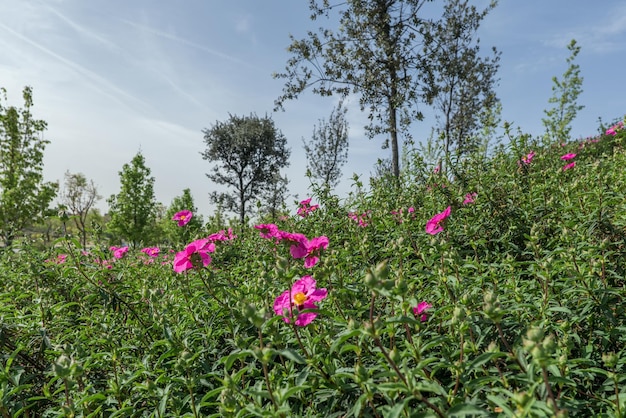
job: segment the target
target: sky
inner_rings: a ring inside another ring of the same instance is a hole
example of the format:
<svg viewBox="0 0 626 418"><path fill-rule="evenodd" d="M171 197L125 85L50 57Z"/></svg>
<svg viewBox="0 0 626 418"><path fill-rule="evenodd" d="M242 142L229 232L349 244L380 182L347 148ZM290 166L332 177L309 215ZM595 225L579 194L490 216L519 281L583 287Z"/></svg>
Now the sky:
<svg viewBox="0 0 626 418"><path fill-rule="evenodd" d="M308 1L280 0L0 0L0 86L7 90L8 104L22 108L22 87L33 87L34 117L47 121L44 180L63 182L64 172L81 173L94 182L103 198L96 206L106 213L106 198L120 191L119 171L140 151L155 179L155 198L166 206L189 187L199 212L206 217L215 211L208 194L218 189L206 176L212 165L199 155L206 148L201 131L229 118L229 114L271 116L277 128L287 137L291 153L290 166L282 172L289 178L290 204L311 194L302 139L310 139L315 124L328 117L337 100L304 92L297 101L286 102L284 111L273 112L274 100L282 93L283 81L272 77L272 73L284 71L291 35L298 39L327 22L309 20ZM550 108L552 77L559 77L567 70L568 44L574 38L582 49L576 60L584 80L578 103L585 106L571 126L574 138L597 134L599 117L607 123L626 114L623 73L626 66L626 2L620 0L593 2L586 0L501 0L482 23L478 35L485 55L493 45L501 52L497 94L502 104L502 119L532 136L542 135L544 110ZM350 156L336 193L344 197L351 189L355 172L366 184L379 158L389 157L389 150L381 150L382 138L367 139L363 129L367 119L353 99L348 105ZM426 118L411 127L415 142L427 141L436 122L425 107ZM485 6L487 0L475 0L476 6Z"/></svg>

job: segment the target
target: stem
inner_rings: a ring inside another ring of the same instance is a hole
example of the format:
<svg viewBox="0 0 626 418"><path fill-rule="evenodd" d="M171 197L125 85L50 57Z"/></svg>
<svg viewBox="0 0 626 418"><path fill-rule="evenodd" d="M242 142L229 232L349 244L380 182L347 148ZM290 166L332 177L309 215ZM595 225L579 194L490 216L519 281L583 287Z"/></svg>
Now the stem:
<svg viewBox="0 0 626 418"><path fill-rule="evenodd" d="M553 406L555 414L556 413L560 412L559 411L552 389L549 383L547 369L545 366L542 366L542 372L544 383L546 387L548 395L548 397L550 400Z"/></svg>
<svg viewBox="0 0 626 418"><path fill-rule="evenodd" d="M261 358L262 367L266 385L270 398L271 401L275 410L279 409L278 408L277 404L274 397L269 378L269 375L267 366L266 362L262 359ZM260 329L258 331L261 351L263 350L264 346L263 342L262 333Z"/></svg>
<svg viewBox="0 0 626 418"><path fill-rule="evenodd" d="M460 337L460 351L459 366L463 364L464 352L464 336L463 332L461 332ZM453 396L456 396L457 393L459 388L460 380L460 372L458 369L456 379L455 386L453 390Z"/></svg>
<svg viewBox="0 0 626 418"><path fill-rule="evenodd" d="M199 329L200 325L193 310L191 309L191 305L189 301L187 293L183 291L182 293L187 305L187 307L191 315L191 316L195 323ZM187 286L187 289L191 295L191 288L188 275L185 272L184 274Z"/></svg>
<svg viewBox="0 0 626 418"><path fill-rule="evenodd" d="M617 374L614 369L614 387L616 407L617 412L616 416L621 417L620 407L619 390L619 379Z"/></svg>
<svg viewBox="0 0 626 418"><path fill-rule="evenodd" d="M69 392L68 383L66 378L63 378L64 385L64 389L66 400L66 404L69 408L71 405L70 396Z"/></svg>
<svg viewBox="0 0 626 418"><path fill-rule="evenodd" d="M300 347L303 351L307 360L311 363L315 365L315 366L320 372L327 381L333 384L335 384L331 376L323 369L321 367L318 362L313 362L309 352L303 344L299 335L297 327L293 321L291 321L292 326L294 330L296 337Z"/></svg>
<svg viewBox="0 0 626 418"><path fill-rule="evenodd" d="M197 418L198 416L193 393L191 386L189 383L189 375L187 370L187 386L189 393L190 397L190 401L191 407L193 414L193 416Z"/></svg>
<svg viewBox="0 0 626 418"><path fill-rule="evenodd" d="M230 307L225 304L222 300L217 297L210 287L206 282L202 274L200 274L200 276L201 280L210 296L222 307L225 309L230 310Z"/></svg>
<svg viewBox="0 0 626 418"><path fill-rule="evenodd" d="M370 323L372 330L373 339L375 343L379 348L381 352L391 366L395 372L409 390L408 382L405 377L399 369L395 362L389 356L377 335L376 336L373 314L375 297L375 293L372 292L372 295L370 309ZM418 392L419 396L418 397L419 401L424 403L440 417L444 418L445 416L441 410L436 406L431 403Z"/></svg>

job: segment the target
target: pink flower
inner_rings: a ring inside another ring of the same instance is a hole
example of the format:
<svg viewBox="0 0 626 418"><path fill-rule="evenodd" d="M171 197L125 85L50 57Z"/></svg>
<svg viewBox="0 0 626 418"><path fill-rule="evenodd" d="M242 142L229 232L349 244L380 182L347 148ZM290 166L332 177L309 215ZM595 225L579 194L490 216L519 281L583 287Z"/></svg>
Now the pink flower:
<svg viewBox="0 0 626 418"><path fill-rule="evenodd" d="M215 244L206 239L199 239L188 244L183 251L178 252L175 256L173 266L174 271L179 273L189 269L198 268L202 266L206 267L211 262L211 258L209 254L215 252Z"/></svg>
<svg viewBox="0 0 626 418"><path fill-rule="evenodd" d="M622 120L615 125L606 130L606 134L609 135L614 136L620 131L624 128L624 123Z"/></svg>
<svg viewBox="0 0 626 418"><path fill-rule="evenodd" d="M560 157L561 160L567 161L572 159L576 157L577 154L573 153L569 153Z"/></svg>
<svg viewBox="0 0 626 418"><path fill-rule="evenodd" d="M532 151L526 155L527 156L522 157L521 162L526 165L529 165L532 161L535 155L535 152L533 151ZM518 160L518 164L521 165L519 162Z"/></svg>
<svg viewBox="0 0 626 418"><path fill-rule="evenodd" d="M48 263L63 264L66 262L67 255L65 254L60 254L58 255L57 255L56 259L48 259L44 260L44 263Z"/></svg>
<svg viewBox="0 0 626 418"><path fill-rule="evenodd" d="M128 251L128 246L118 247L113 246L109 249L113 252L113 256L117 259L120 259L124 257L124 256Z"/></svg>
<svg viewBox="0 0 626 418"><path fill-rule="evenodd" d="M224 229L216 233L214 233L208 236L207 239L212 242L221 241L230 241L236 238L236 235L233 234L232 228L229 228L227 233Z"/></svg>
<svg viewBox="0 0 626 418"><path fill-rule="evenodd" d="M254 228L260 230L260 234L261 238L269 239L274 238L280 239L280 235L278 227L274 224L258 224L260 225L255 225Z"/></svg>
<svg viewBox="0 0 626 418"><path fill-rule="evenodd" d="M324 288L320 289L316 289L316 281L310 276L304 276L295 282L290 290L287 290L275 299L273 306L276 315L283 316L283 320L288 324L295 315L295 325L300 326L305 326L312 322L318 315L316 312L307 312L301 313L302 310L317 309L315 303L320 301L327 297L327 290Z"/></svg>
<svg viewBox="0 0 626 418"><path fill-rule="evenodd" d="M470 204L475 202L475 198L477 197L477 193L475 192L471 193L467 193L463 202L463 206L464 205Z"/></svg>
<svg viewBox="0 0 626 418"><path fill-rule="evenodd" d="M279 231L280 239L285 241L289 244L291 244L290 248L290 252L293 258L298 259L303 258L307 255L308 251L308 238L304 234L298 233L294 233L283 231Z"/></svg>
<svg viewBox="0 0 626 418"><path fill-rule="evenodd" d="M433 171L434 174L438 174L440 171L440 167L439 165L435 167Z"/></svg>
<svg viewBox="0 0 626 418"><path fill-rule="evenodd" d="M141 249L141 253L142 252L151 257L158 257L160 250L158 247L148 247Z"/></svg>
<svg viewBox="0 0 626 418"><path fill-rule="evenodd" d="M348 217L356 222L357 222L360 227L368 227L367 218L369 215L370 211L367 211L359 215L354 212L350 212L348 213Z"/></svg>
<svg viewBox="0 0 626 418"><path fill-rule="evenodd" d="M177 212L172 218L172 220L177 221L178 221L178 226L181 227L186 225L192 219L193 215L191 211L187 210L182 210L184 211Z"/></svg>
<svg viewBox="0 0 626 418"><path fill-rule="evenodd" d="M445 221L449 216L451 211L451 207L449 205L442 213L437 214L428 221L425 228L426 232L432 235L435 235L444 230L442 225Z"/></svg>
<svg viewBox="0 0 626 418"><path fill-rule="evenodd" d="M423 302L419 302L417 306L413 307L413 312L416 317L419 316L421 321L421 322L425 322L427 319L427 314L425 311L433 307L432 306L432 305L425 301L421 301Z"/></svg>
<svg viewBox="0 0 626 418"><path fill-rule="evenodd" d="M577 162L572 162L562 167L562 170L565 171L571 168L575 167L576 163Z"/></svg>
<svg viewBox="0 0 626 418"><path fill-rule="evenodd" d="M310 240L307 245L307 254L306 252L304 267L307 268L311 268L316 265L319 260L318 256L320 251L328 247L329 241L326 236L319 236L321 237L316 237Z"/></svg>
<svg viewBox="0 0 626 418"><path fill-rule="evenodd" d="M305 217L310 213L319 208L319 205L310 205L311 199L313 198L309 198L304 200L303 199L300 203L299 202L300 206L297 210L297 214L302 217Z"/></svg>

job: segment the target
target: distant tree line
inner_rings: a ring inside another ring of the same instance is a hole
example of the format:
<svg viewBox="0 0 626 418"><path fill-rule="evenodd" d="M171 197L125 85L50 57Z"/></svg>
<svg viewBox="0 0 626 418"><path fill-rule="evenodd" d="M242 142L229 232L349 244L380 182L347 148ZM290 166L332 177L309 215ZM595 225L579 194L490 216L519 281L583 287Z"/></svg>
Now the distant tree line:
<svg viewBox="0 0 626 418"><path fill-rule="evenodd" d="M423 119L422 106L432 106L437 112L437 132L446 161L453 163L452 154L458 157L474 152L479 146L477 131L492 128L500 105L495 93L500 53L493 47L489 56L481 56L477 34L481 22L497 4L496 0L480 11L467 0L448 0L436 4L428 0L348 0L332 6L328 0L310 0L311 19L339 22L336 26L323 27L301 39L292 38L288 49L291 54L284 71L273 76L285 80L282 94L275 101L276 109L282 109L286 101L295 100L306 90L322 96L340 95L328 119L320 118L309 139L301 138L307 159L306 171L310 179L330 191L341 181L341 169L348 160L349 138L348 111L345 98L357 98L360 109L368 113L369 123L365 128L370 137L382 135L391 150L388 170L396 179L400 174L399 148L402 141L410 140L409 125ZM167 207L157 202L154 193L154 178L141 151L119 171L120 191L107 199L109 212L101 215L94 205L101 197L94 182L81 173L66 172L63 185L44 181L42 173L46 122L32 117L32 87L23 89L24 108L8 105L6 91L2 88L0 100L0 242L7 247L26 233L38 234L49 243L57 231L75 233L83 247L87 247L92 239L102 239L135 247L157 242L179 244L207 228L200 215L194 216L187 229L176 228L171 218L182 209L196 212L194 200L188 187ZM219 208L208 220L209 226L221 226L227 221L221 212L228 211L236 215L236 224L246 225L253 216L271 221L287 213L288 178L280 171L289 166L290 151L285 137L270 116L260 117L253 113L247 116L230 115L226 121L217 121L202 131L205 149L199 153L211 166L206 177L222 190L213 190L207 197ZM579 67L573 62L581 49L574 40L569 45L568 68L561 79L553 78L552 108L545 111L546 140L563 141L569 135L572 121L582 107L576 103L583 86ZM58 194L59 207L50 207Z"/></svg>

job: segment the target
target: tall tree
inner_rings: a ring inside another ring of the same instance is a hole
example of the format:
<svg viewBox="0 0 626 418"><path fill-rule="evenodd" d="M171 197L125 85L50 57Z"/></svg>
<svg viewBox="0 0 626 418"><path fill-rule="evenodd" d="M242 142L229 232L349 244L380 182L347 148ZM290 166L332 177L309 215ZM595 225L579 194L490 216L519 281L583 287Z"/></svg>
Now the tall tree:
<svg viewBox="0 0 626 418"><path fill-rule="evenodd" d="M247 202L272 188L275 183L275 173L279 172L281 168L288 166L290 151L286 146L287 141L283 134L276 128L272 119L268 117L260 118L252 113L251 115L242 117L231 115L226 122L217 122L209 129L203 129L204 141L207 147L201 154L204 159L218 164L213 167L212 173L208 173L207 177L218 184L225 185L234 189L234 194L212 192L211 197L212 201L238 213L241 225L245 224L247 209Z"/></svg>
<svg viewBox="0 0 626 418"><path fill-rule="evenodd" d="M479 140L474 136L481 127L481 116L483 109L492 109L498 101L494 89L497 82L496 75L499 65L500 53L493 47L491 57L480 56L479 40L476 35L482 20L498 4L494 0L486 8L480 11L467 0L446 0L441 20L425 24L424 48L425 54L430 57L430 64L425 68L428 78L425 88L426 95L432 99L440 125L439 129L444 142L444 155L449 158L451 149L455 148L458 154L464 154L476 150Z"/></svg>
<svg viewBox="0 0 626 418"><path fill-rule="evenodd" d="M345 97L350 94L358 94L361 110L368 110L370 123L365 127L369 138L382 134L389 137L383 144L384 149L390 142L392 172L396 178L400 175L399 146L399 134L409 138L408 127L413 120L423 120L423 114L415 108L421 100L420 84L423 80L421 69L428 64L426 57L418 53L425 21L420 15L420 8L430 0L347 0L336 6L330 6L328 0L309 0L309 6L314 20L324 16L330 20L332 11L338 13L338 28L336 32L326 28L320 28L318 33L309 31L306 38L298 40L291 36L291 43L287 50L293 55L288 61L284 73L273 74L275 78L287 80L282 94L275 102L277 110L282 108L285 101L297 98L305 89L312 88L313 93L323 96L338 94Z"/></svg>
<svg viewBox="0 0 626 418"><path fill-rule="evenodd" d="M572 39L567 47L570 52L570 56L566 60L568 67L560 80L556 77L552 77L553 85L552 90L553 94L548 103L555 104L553 108L548 110L543 110L547 117L541 120L546 128L546 136L547 142L562 142L568 140L571 130L571 123L574 119L578 111L582 110L585 106L577 104L577 98L582 92L582 87L583 79L580 75L580 67L574 61L581 49L577 44L576 40Z"/></svg>
<svg viewBox="0 0 626 418"><path fill-rule="evenodd" d="M341 167L347 162L349 141L348 143L348 123L346 119L347 108L343 107L343 100L341 100L333 110L328 121L321 119L318 126L314 126L312 138L308 141L303 140L304 148L307 158L307 170L313 178L320 180L324 186L331 188L335 187L339 182L341 174Z"/></svg>
<svg viewBox="0 0 626 418"><path fill-rule="evenodd" d="M167 238L171 243L178 244L183 244L202 230L203 224L203 220L201 215L197 211L190 188L185 188L181 196L174 197L162 220L163 228ZM192 219L183 227L179 227L177 223L171 219L175 214L184 210L188 210L192 212Z"/></svg>
<svg viewBox="0 0 626 418"><path fill-rule="evenodd" d="M108 228L114 233L131 244L134 249L143 242L147 242L154 231L157 204L154 193L154 177L150 177L151 171L145 164L145 157L139 152L133 158L129 164L124 164L122 169L119 173L121 184L121 191L116 195L111 195L107 201L109 205L111 219L108 224Z"/></svg>
<svg viewBox="0 0 626 418"><path fill-rule="evenodd" d="M0 237L6 246L10 246L18 234L26 227L41 221L47 214L49 205L56 195L59 184L43 181L43 156L45 147L50 141L43 139L43 133L47 127L46 121L34 119L31 113L33 104L31 87L24 87L23 92L24 108L20 109L4 104L8 102L5 89L0 89L1 95L0 100Z"/></svg>
<svg viewBox="0 0 626 418"><path fill-rule="evenodd" d="M87 181L86 177L81 173L71 173L66 170L64 188L61 194L61 202L69 211L80 234L82 247L86 247L87 243L87 218L90 210L93 206L101 197L98 193L97 188L93 180Z"/></svg>

